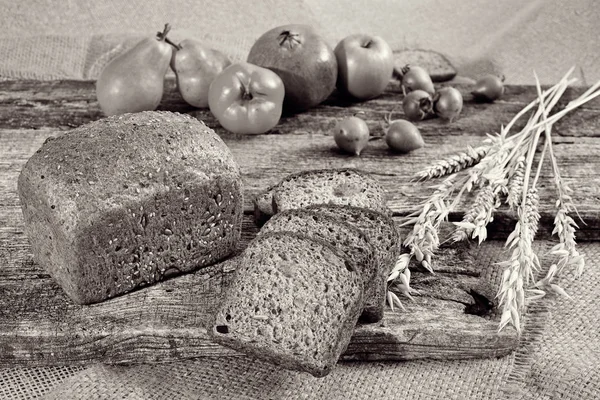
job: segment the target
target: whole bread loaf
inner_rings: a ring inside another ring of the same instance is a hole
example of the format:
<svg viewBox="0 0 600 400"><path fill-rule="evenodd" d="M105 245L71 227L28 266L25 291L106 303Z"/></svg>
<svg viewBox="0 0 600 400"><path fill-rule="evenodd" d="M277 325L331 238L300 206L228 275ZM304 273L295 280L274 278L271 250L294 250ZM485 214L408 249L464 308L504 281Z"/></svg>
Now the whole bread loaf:
<svg viewBox="0 0 600 400"><path fill-rule="evenodd" d="M335 247L342 253L354 264L363 277L365 293L365 306L375 303L380 299L368 298L378 291L370 286L380 284L380 279L375 274L379 275L379 259L375 259L373 247L367 235L360 229L346 222L338 216L321 213L315 210L305 209L292 209L275 214L260 230L259 236L272 232L293 232L322 240ZM366 317L370 316L370 310L366 310Z"/></svg>
<svg viewBox="0 0 600 400"><path fill-rule="evenodd" d="M386 205L386 195L382 186L367 173L353 168L334 168L324 169L308 170L288 175L278 183L268 188L254 199L255 217L256 222L260 225L264 224L275 213L291 209L297 209L316 204L347 205L362 207L372 209L386 213L389 211Z"/></svg>
<svg viewBox="0 0 600 400"><path fill-rule="evenodd" d="M386 285L388 276L400 253L400 235L392 218L384 213L360 207L346 206L315 205L307 207L307 210L340 218L349 224L363 231L372 245L374 253L374 262L376 271L370 284L365 286L365 307L361 317L361 321L371 323L382 320L384 313L387 289Z"/></svg>
<svg viewBox="0 0 600 400"><path fill-rule="evenodd" d="M243 205L240 171L225 143L210 129L195 118L170 112L142 112L111 117L93 122L47 140L25 165L18 179L18 188L25 224L35 261L45 267L73 301L84 304L98 302L181 273L214 263L228 256L235 248L240 236Z"/></svg>
<svg viewBox="0 0 600 400"><path fill-rule="evenodd" d="M330 372L347 346L363 306L363 280L361 275L337 249L321 240L287 232L276 232L260 235L252 241L242 255L233 280L225 292L209 331L216 342L250 355L290 369L308 372L317 377L325 376Z"/></svg>

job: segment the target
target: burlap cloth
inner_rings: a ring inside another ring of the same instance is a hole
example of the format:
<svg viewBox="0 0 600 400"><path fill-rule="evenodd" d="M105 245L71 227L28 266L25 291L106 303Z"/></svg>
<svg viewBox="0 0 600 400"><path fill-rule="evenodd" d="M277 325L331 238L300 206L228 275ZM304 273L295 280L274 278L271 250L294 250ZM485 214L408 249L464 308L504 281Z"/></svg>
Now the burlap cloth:
<svg viewBox="0 0 600 400"><path fill-rule="evenodd" d="M127 399L131 400L196 399L409 399L600 399L600 328L596 300L600 294L600 243L581 244L581 250L586 254L588 269L582 278L577 280L567 277L562 285L572 296L571 300L549 298L539 302L528 312L524 331L519 348L511 355L497 359L449 361L369 362L341 362L328 377L318 379L306 374L287 371L246 357L210 357L177 362L128 366L95 365L86 367L17 368L0 370L0 399ZM483 265L497 260L499 255L481 252L478 256Z"/></svg>
<svg viewBox="0 0 600 400"><path fill-rule="evenodd" d="M197 38L225 52L234 60L243 60L255 38L271 27L286 23L308 23L314 26L333 44L347 34L363 31L381 35L395 48L426 48L444 53L464 76L476 76L485 72L503 72L509 83L528 84L533 83L531 71L535 69L543 82L553 84L572 64L579 67L576 73L584 85L600 79L599 59L600 9L594 0L521 2L517 0L499 2L447 0L371 2L367 0L320 2L312 0L298 2L225 0L217 3L188 0L160 1L129 0L56 2L34 0L27 2L0 2L0 79L94 79L106 62L141 38L155 33L167 21L173 25L172 39ZM600 399L600 323L596 303L600 293L600 244L582 244L589 267L581 280L564 280L563 286L574 297L570 300L544 300L530 311L520 347L513 355L498 359L458 361L366 362L342 362L327 378L317 379L308 375L286 371L245 357L209 358L153 365L26 368L0 369L0 399L205 399L224 398L321 399L332 398L355 399Z"/></svg>

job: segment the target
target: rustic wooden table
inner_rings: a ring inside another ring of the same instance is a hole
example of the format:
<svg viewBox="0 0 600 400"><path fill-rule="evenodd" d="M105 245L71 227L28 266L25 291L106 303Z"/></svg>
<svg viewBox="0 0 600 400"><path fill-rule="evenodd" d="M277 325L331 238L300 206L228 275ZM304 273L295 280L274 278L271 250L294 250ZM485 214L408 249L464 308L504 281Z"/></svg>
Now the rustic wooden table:
<svg viewBox="0 0 600 400"><path fill-rule="evenodd" d="M47 137L102 117L96 101L93 82L71 81L2 81L0 85L0 367L84 364L95 362L130 363L173 360L208 355L234 355L232 351L210 342L203 326L235 268L234 262L228 261L93 306L81 306L71 303L45 271L33 262L23 225L16 184L21 167ZM345 155L336 150L331 132L338 119L362 110L373 135L380 135L384 116L392 110L401 110L402 94L397 84L391 83L386 93L377 99L361 103L351 103L334 95L325 104L299 115L284 117L274 131L264 135L241 137L223 131L208 111L190 108L179 97L172 82L168 82L166 95L159 109L189 113L215 128L231 149L242 170L245 188L245 217L241 249L258 231L251 218L253 196L287 174L305 169L332 167L356 167L368 171L384 185L389 194L389 204L398 222L432 191L429 186L410 182L410 177L427 163L480 142L485 133L495 132L536 96L534 87L509 86L503 99L492 104L473 103L466 86L458 86L465 98L465 106L459 119L450 125L436 118L418 123L427 145L407 156L391 153L381 139L373 140L359 158ZM497 357L510 353L518 344L517 334L511 327L497 333L498 319L495 307L488 313L466 313L476 301L468 292L474 290L494 301L500 273L495 263L507 255L501 252L504 237L513 229L515 215L502 208L490 229L490 240L481 246L445 248L440 254L435 276L416 270L413 274L413 286L420 291L415 303L405 300L406 311L387 311L382 323L357 326L351 343L344 355L345 359L385 359L404 360L422 358L443 359ZM564 179L575 189L574 200L586 225L581 224L578 239L594 241L600 237L600 100L594 100L554 125L556 149ZM554 198L550 172L546 168L541 179L541 228L538 236L540 249L550 247ZM583 92L581 88L568 89L559 107ZM460 218L460 211L452 219Z"/></svg>

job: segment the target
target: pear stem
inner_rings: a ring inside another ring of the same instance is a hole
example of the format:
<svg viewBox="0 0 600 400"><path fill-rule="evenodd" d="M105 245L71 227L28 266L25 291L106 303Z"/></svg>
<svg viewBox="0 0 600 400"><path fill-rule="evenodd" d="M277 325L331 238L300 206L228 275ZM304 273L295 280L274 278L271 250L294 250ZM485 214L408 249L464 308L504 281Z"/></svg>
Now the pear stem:
<svg viewBox="0 0 600 400"><path fill-rule="evenodd" d="M166 43L172 46L177 50L181 50L182 49L181 45L177 44L173 42L169 39L166 37L165 36L164 40Z"/></svg>
<svg viewBox="0 0 600 400"><path fill-rule="evenodd" d="M162 32L157 32L157 40L161 41L165 41L168 44L172 46L177 50L181 50L181 46L171 41L167 36L167 35L171 29L170 23L166 23Z"/></svg>

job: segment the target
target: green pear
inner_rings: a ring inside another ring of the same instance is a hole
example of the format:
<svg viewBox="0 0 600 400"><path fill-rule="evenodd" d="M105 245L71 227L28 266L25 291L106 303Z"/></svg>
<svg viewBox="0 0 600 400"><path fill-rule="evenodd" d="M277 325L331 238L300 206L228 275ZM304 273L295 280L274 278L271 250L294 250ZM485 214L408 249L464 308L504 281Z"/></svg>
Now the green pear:
<svg viewBox="0 0 600 400"><path fill-rule="evenodd" d="M185 101L192 106L200 108L204 108L208 107L208 94L210 85L216 76L232 63L227 56L220 51L207 47L199 41L192 39L184 39L175 49L171 62L171 67L176 75L178 89Z"/></svg>
<svg viewBox="0 0 600 400"><path fill-rule="evenodd" d="M96 83L96 93L99 104L103 112L107 115L112 115L150 110L156 110L162 98L164 89L164 79L168 70L173 51L173 47L167 37L170 27L167 23L163 32L159 32L156 37L144 39L129 50L111 60L102 70Z"/></svg>

